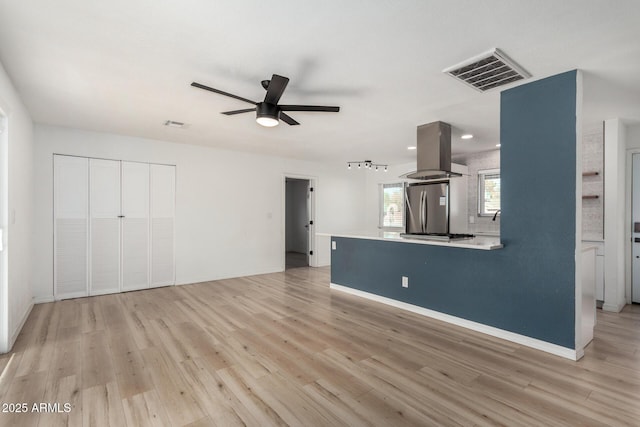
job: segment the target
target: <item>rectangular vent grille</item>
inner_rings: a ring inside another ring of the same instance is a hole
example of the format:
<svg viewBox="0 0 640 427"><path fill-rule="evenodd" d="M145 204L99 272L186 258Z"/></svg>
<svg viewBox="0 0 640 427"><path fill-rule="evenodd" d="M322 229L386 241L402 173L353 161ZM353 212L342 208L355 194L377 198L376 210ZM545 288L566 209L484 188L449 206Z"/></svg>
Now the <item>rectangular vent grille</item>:
<svg viewBox="0 0 640 427"><path fill-rule="evenodd" d="M448 68L442 71L453 77L482 92L517 81L531 77L531 75L520 66L514 62L498 49L494 49L490 51L477 56L454 66Z"/></svg>
<svg viewBox="0 0 640 427"><path fill-rule="evenodd" d="M176 121L168 120L167 119L164 123L165 126L181 128L185 126L185 123Z"/></svg>

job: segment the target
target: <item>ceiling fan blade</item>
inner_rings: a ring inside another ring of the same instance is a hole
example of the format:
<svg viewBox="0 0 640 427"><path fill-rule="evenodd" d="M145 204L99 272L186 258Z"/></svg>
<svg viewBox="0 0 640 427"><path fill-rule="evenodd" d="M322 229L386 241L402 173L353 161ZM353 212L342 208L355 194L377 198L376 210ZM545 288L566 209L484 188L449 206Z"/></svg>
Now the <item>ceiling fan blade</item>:
<svg viewBox="0 0 640 427"><path fill-rule="evenodd" d="M323 112L339 112L341 107L331 106L320 106L298 105L279 105L279 109L282 111L300 111Z"/></svg>
<svg viewBox="0 0 640 427"><path fill-rule="evenodd" d="M216 89L206 86L196 82L191 82L191 86L206 90L226 96L256 105L257 103L248 99L235 95Z"/></svg>
<svg viewBox="0 0 640 427"><path fill-rule="evenodd" d="M289 79L285 77L274 74L273 75L267 87L267 92L265 96L264 102L276 105L280 99L289 81Z"/></svg>
<svg viewBox="0 0 640 427"><path fill-rule="evenodd" d="M220 114L230 115L234 115L243 113L256 111L256 108L251 108L253 109L246 109L236 110L223 112Z"/></svg>
<svg viewBox="0 0 640 427"><path fill-rule="evenodd" d="M290 125L299 125L300 123L295 120L288 115L282 112L280 112L280 119L286 123Z"/></svg>

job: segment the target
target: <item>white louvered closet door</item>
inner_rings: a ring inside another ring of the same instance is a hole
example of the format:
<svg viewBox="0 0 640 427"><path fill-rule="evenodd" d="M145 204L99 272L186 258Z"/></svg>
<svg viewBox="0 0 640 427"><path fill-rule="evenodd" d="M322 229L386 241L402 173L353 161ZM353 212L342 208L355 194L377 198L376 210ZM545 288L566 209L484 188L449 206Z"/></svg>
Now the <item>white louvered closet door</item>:
<svg viewBox="0 0 640 427"><path fill-rule="evenodd" d="M54 155L54 298L58 300L86 296L88 292L88 222L89 163L88 158Z"/></svg>
<svg viewBox="0 0 640 427"><path fill-rule="evenodd" d="M120 161L89 159L90 171L90 201L89 205L90 217L90 272L89 295L95 295L120 292Z"/></svg>
<svg viewBox="0 0 640 427"><path fill-rule="evenodd" d="M149 287L149 235L150 231L149 212L149 177L150 171L149 164L123 161L121 166L122 178L122 291L144 289Z"/></svg>
<svg viewBox="0 0 640 427"><path fill-rule="evenodd" d="M175 166L159 165L151 164L150 169L150 199L151 221L151 287L167 286L175 284L174 249L175 199Z"/></svg>

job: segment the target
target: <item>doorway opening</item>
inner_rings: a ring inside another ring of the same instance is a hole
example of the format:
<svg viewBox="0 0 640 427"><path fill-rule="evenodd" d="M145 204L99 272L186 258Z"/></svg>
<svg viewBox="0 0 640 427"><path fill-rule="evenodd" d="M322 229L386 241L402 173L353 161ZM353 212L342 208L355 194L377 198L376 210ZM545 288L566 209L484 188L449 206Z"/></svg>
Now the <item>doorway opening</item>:
<svg viewBox="0 0 640 427"><path fill-rule="evenodd" d="M285 270L293 268L306 267L312 265L313 249L313 237L312 232L313 224L312 206L313 198L312 200L313 184L311 179L304 178L285 177Z"/></svg>
<svg viewBox="0 0 640 427"><path fill-rule="evenodd" d="M640 153L634 153L632 156L632 168L631 203L632 207L631 211L632 223L632 248L631 253L632 257L631 264L632 276L631 297L632 303L640 303Z"/></svg>
<svg viewBox="0 0 640 427"><path fill-rule="evenodd" d="M8 352L12 343L10 343L9 320L8 293L8 275L7 266L8 258L7 245L8 191L8 142L7 119L2 110L0 108L0 353Z"/></svg>

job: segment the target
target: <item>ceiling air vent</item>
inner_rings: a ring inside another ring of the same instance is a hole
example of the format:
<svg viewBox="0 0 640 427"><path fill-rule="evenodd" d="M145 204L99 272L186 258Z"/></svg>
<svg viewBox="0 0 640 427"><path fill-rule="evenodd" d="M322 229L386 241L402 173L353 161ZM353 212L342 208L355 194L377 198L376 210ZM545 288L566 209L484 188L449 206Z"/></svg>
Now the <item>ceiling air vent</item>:
<svg viewBox="0 0 640 427"><path fill-rule="evenodd" d="M164 123L165 126L172 127L181 128L185 126L185 123L171 120L166 120Z"/></svg>
<svg viewBox="0 0 640 427"><path fill-rule="evenodd" d="M493 49L442 71L482 92L523 79L531 77L532 76L498 49Z"/></svg>

